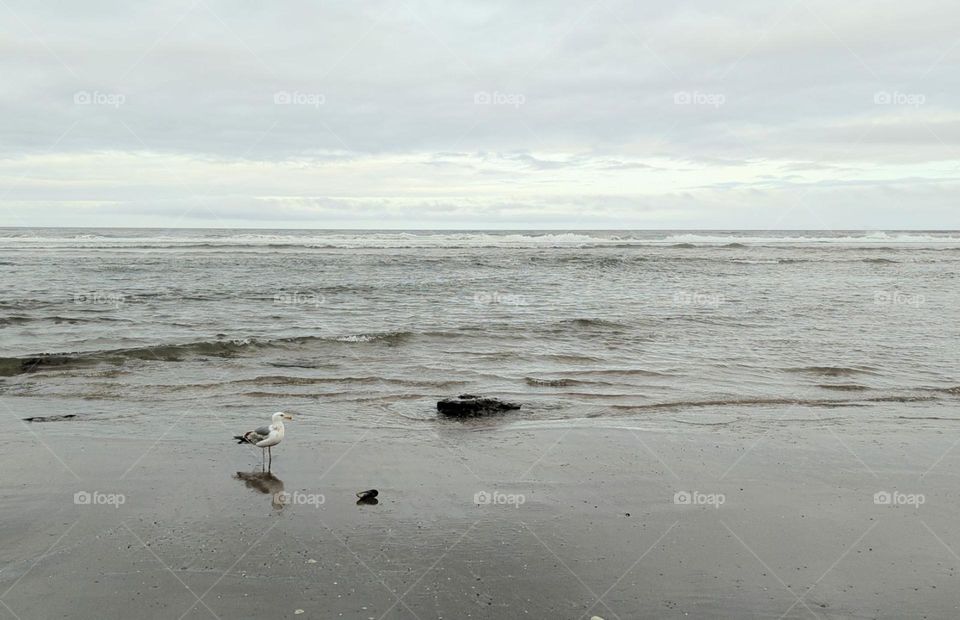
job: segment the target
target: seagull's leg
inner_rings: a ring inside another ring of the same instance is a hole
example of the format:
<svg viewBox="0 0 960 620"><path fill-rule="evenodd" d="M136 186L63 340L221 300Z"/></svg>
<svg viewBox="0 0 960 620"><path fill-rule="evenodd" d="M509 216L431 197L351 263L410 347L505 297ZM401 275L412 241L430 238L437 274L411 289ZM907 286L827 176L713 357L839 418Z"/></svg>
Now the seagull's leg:
<svg viewBox="0 0 960 620"><path fill-rule="evenodd" d="M267 450L269 457L269 461L268 470L273 467L272 466L272 447L268 447Z"/></svg>

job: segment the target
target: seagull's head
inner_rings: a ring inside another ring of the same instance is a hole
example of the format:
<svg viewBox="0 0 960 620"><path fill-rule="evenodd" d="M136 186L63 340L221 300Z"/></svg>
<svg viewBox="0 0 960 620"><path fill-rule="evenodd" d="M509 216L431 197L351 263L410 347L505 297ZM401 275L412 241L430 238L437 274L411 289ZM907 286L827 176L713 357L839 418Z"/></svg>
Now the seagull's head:
<svg viewBox="0 0 960 620"><path fill-rule="evenodd" d="M280 421L284 420L293 420L292 416L284 412L277 412L272 415L272 419L274 423L282 422Z"/></svg>

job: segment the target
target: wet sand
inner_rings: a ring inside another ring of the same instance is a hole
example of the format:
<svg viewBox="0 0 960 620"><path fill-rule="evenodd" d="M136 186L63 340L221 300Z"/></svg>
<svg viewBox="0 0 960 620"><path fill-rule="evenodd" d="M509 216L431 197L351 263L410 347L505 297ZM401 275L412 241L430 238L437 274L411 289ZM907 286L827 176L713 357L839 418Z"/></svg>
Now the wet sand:
<svg viewBox="0 0 960 620"><path fill-rule="evenodd" d="M422 432L385 428L359 431L302 417L289 425L287 441L274 452L273 479L258 478L259 452L230 442L228 434L194 419L198 436L97 439L97 422L68 421L26 425L8 413L0 423L5 439L0 509L0 617L21 618L523 618L746 618L951 618L959 616L958 450L953 449L960 422L817 411L813 413L771 409L768 416L657 416L529 425L518 415L488 425L425 424ZM378 505L356 505L356 491L379 489ZM475 494L485 491L510 504L477 504ZM875 492L900 492L889 505L875 503ZM74 503L77 492L98 493L89 504ZM274 498L281 484L288 503L280 507ZM905 502L922 493L920 507Z"/></svg>

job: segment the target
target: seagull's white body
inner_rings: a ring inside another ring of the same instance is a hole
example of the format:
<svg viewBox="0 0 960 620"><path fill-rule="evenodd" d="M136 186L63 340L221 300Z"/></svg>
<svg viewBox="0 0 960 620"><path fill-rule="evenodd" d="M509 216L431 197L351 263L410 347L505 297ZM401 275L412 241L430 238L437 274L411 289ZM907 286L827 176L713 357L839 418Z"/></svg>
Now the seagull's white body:
<svg viewBox="0 0 960 620"><path fill-rule="evenodd" d="M283 413L277 413L272 416L272 424L267 428L268 432L266 437L254 444L258 447L265 448L274 446L280 443L284 437L285 429L284 425L282 421L283 417Z"/></svg>
<svg viewBox="0 0 960 620"><path fill-rule="evenodd" d="M283 439L285 434L285 428L283 423L283 419L292 420L292 417L283 412L276 412L271 417L271 424L268 426L264 426L234 437L241 443L248 443L260 448L269 450L274 446L278 445ZM272 464L272 452L270 452L270 460Z"/></svg>

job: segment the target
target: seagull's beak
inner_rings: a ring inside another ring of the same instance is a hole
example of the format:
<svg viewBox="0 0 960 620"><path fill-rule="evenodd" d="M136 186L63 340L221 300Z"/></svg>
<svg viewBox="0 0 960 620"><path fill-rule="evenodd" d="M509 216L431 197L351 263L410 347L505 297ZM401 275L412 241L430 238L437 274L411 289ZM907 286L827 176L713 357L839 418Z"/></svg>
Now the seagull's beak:
<svg viewBox="0 0 960 620"><path fill-rule="evenodd" d="M283 418L287 420L293 420L293 418L291 415L287 414L283 414Z"/></svg>

